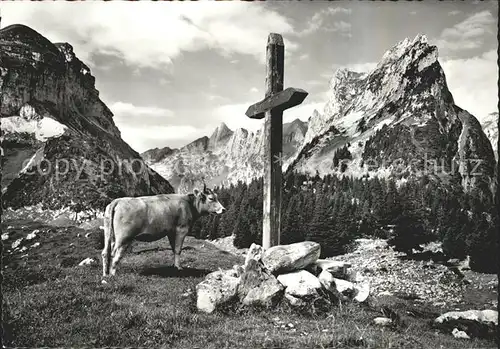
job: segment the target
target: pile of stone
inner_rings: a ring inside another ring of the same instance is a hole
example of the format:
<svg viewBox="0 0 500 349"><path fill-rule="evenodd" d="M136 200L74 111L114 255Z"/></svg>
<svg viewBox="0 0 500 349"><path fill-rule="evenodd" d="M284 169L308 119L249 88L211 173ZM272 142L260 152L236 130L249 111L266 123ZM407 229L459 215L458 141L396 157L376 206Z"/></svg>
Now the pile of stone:
<svg viewBox="0 0 500 349"><path fill-rule="evenodd" d="M351 300L363 303L369 296L369 285L365 283L357 283L350 279L349 272L350 264L343 262L319 259L320 255L320 244L309 241L292 244L275 246L265 250L260 246L253 243L248 251L244 265L235 265L233 269L216 271L207 275L204 281L198 284L196 288L197 308L201 311L210 313L219 307L229 302L238 302L245 306L271 307L282 301L288 302L291 306L301 306L314 299L332 295L342 300Z"/></svg>

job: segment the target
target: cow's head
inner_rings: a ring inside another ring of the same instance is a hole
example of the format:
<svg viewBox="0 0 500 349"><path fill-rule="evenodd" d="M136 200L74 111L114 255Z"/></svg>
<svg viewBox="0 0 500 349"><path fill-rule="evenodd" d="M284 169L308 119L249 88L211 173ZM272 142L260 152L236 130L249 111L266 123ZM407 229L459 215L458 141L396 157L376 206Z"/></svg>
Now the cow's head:
<svg viewBox="0 0 500 349"><path fill-rule="evenodd" d="M222 214L227 210L219 203L217 195L213 190L207 188L204 184L203 190L199 191L198 189L194 189L194 194L196 198L198 212L202 215L207 214Z"/></svg>

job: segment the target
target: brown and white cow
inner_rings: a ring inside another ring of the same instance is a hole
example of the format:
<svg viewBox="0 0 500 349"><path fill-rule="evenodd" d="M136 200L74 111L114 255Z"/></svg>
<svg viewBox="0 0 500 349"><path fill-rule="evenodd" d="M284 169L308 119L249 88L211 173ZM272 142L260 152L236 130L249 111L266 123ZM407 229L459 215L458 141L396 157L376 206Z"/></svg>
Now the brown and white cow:
<svg viewBox="0 0 500 349"><path fill-rule="evenodd" d="M125 251L134 240L152 242L167 236L174 253L174 265L178 270L182 269L180 263L180 255L185 237L189 234L195 221L200 217L209 213L222 214L225 210L218 200L217 194L204 186L203 191L194 190L193 194L182 195L178 194L165 194L153 196L119 198L114 200L106 207L104 221L104 247L102 252L103 270L103 276L115 275L117 266Z"/></svg>

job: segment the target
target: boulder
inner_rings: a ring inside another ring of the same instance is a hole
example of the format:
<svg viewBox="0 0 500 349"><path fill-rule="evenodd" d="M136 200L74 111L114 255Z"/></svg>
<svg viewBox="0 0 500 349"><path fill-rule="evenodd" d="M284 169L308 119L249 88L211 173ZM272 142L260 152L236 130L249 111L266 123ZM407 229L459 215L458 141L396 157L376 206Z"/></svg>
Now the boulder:
<svg viewBox="0 0 500 349"><path fill-rule="evenodd" d="M237 272L233 269L225 271L221 270L213 272L207 275L204 281L203 281L196 286L197 304L198 310L208 313L215 311L216 307L233 299L237 294L238 285L240 281L240 278L235 276Z"/></svg>
<svg viewBox="0 0 500 349"><path fill-rule="evenodd" d="M455 338L466 339L470 339L466 332L458 330L459 329L455 328L452 330L452 334Z"/></svg>
<svg viewBox="0 0 500 349"><path fill-rule="evenodd" d="M290 272L302 269L316 262L320 255L320 244L310 241L301 242L287 245L280 245L272 247L265 251L262 256L262 261L266 269L275 274Z"/></svg>
<svg viewBox="0 0 500 349"><path fill-rule="evenodd" d="M253 305L269 307L275 304L282 296L284 287L276 278L275 276L263 270L260 263L257 260L249 259L238 286L238 296L244 305Z"/></svg>
<svg viewBox="0 0 500 349"><path fill-rule="evenodd" d="M351 264L346 262L330 260L323 259L319 259L313 264L316 268L322 271L326 271L330 273L337 278L345 279L347 275L347 271L351 266Z"/></svg>
<svg viewBox="0 0 500 349"><path fill-rule="evenodd" d="M285 294L297 297L304 297L308 296L317 295L319 290L322 288L322 284L317 277L305 270L300 270L300 271L284 274L278 275L278 281L286 287Z"/></svg>
<svg viewBox="0 0 500 349"><path fill-rule="evenodd" d="M338 293L348 297L352 297L353 296L355 292L355 288L354 284L348 281L340 279L334 278L334 285Z"/></svg>
<svg viewBox="0 0 500 349"><path fill-rule="evenodd" d="M447 331L454 328L461 331L465 331L469 335L473 337L491 338L496 336L496 328L498 325L498 311L494 310L468 310L466 311L453 311L443 314L434 320L435 326Z"/></svg>
<svg viewBox="0 0 500 349"><path fill-rule="evenodd" d="M293 296L289 294L285 293L285 297L288 301L291 306L296 307L302 306L306 305L306 302L302 299L298 297Z"/></svg>
<svg viewBox="0 0 500 349"><path fill-rule="evenodd" d="M246 268L250 260L254 260L258 262L260 262L262 258L263 250L262 246L252 243L252 244L249 249L246 256L244 266Z"/></svg>
<svg viewBox="0 0 500 349"><path fill-rule="evenodd" d="M91 265L91 264L95 263L95 260L91 258L87 258L83 260L77 265L80 266Z"/></svg>
<svg viewBox="0 0 500 349"><path fill-rule="evenodd" d="M329 271L323 270L318 277L319 280L325 289L335 294L339 294L345 297L351 298L355 295L355 290L354 286L351 282L336 278L332 275Z"/></svg>
<svg viewBox="0 0 500 349"><path fill-rule="evenodd" d="M392 324L392 320L390 318L384 317L378 317L373 319L373 323L376 325L383 326L388 326Z"/></svg>

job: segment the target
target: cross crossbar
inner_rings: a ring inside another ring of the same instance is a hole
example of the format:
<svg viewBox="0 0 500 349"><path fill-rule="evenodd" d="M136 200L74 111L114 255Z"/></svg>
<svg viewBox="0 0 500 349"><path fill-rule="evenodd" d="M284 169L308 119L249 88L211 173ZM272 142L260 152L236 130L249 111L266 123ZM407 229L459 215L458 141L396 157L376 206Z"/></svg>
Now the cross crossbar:
<svg viewBox="0 0 500 349"><path fill-rule="evenodd" d="M287 89L269 96L261 101L254 104L250 106L247 110L245 114L249 117L255 119L261 119L265 117L265 112L270 110L272 111L276 110L283 111L287 109L291 108L302 103L308 94L305 90L297 88L287 88Z"/></svg>

